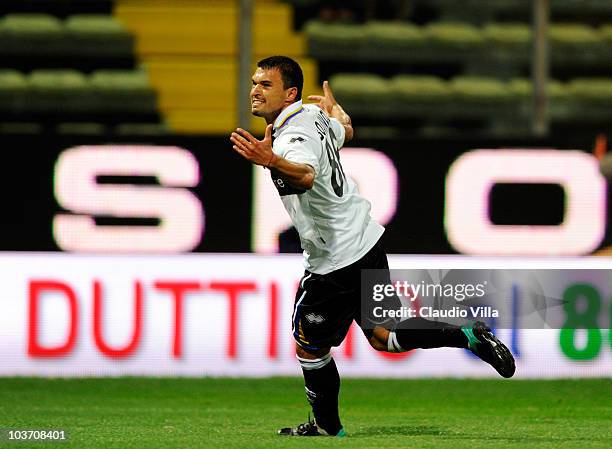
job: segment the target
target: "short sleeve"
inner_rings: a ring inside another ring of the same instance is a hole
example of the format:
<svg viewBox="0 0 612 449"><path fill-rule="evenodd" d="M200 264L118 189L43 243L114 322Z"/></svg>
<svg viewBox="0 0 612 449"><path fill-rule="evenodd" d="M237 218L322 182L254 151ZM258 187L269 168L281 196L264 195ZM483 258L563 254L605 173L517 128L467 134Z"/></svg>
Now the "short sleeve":
<svg viewBox="0 0 612 449"><path fill-rule="evenodd" d="M317 174L319 171L319 160L321 153L321 148L320 141L309 135L301 132L293 132L285 134L274 142L275 153L280 155L291 162L311 165Z"/></svg>
<svg viewBox="0 0 612 449"><path fill-rule="evenodd" d="M335 142L339 150L344 144L345 138L345 129L343 125L335 118L330 118L330 129L335 137Z"/></svg>

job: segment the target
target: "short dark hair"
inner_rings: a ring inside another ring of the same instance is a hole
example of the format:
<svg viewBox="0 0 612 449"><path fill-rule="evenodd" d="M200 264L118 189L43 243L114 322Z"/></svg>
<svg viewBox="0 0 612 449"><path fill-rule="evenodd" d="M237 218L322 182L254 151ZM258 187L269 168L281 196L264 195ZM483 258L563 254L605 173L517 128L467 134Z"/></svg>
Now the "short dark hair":
<svg viewBox="0 0 612 449"><path fill-rule="evenodd" d="M257 67L264 69L278 69L282 77L284 90L295 86L297 89L296 101L300 100L302 96L303 82L303 73L299 64L294 60L285 56L273 56L262 59L257 63Z"/></svg>

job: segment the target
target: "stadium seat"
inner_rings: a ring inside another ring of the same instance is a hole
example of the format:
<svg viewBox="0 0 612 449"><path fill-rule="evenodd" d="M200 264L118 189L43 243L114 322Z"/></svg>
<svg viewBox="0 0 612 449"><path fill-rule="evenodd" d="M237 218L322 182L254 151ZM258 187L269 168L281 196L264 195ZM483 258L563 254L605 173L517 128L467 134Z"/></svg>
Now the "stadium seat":
<svg viewBox="0 0 612 449"><path fill-rule="evenodd" d="M596 31L590 26L582 24L553 24L550 25L549 34L551 45L560 49L568 47L573 48L580 47L578 48L583 49L587 46L597 45L601 43L601 40Z"/></svg>
<svg viewBox="0 0 612 449"><path fill-rule="evenodd" d="M530 105L533 100L533 83L531 80L524 78L515 78L508 81L507 85L512 95ZM550 80L546 86L548 98L549 98L552 104L558 105L568 100L568 92L564 84L556 80Z"/></svg>
<svg viewBox="0 0 612 449"><path fill-rule="evenodd" d="M597 105L605 106L610 111L608 115L612 115L612 92L612 79L588 78L580 78L571 80L568 86L569 94L577 101L587 103L594 106Z"/></svg>
<svg viewBox="0 0 612 449"><path fill-rule="evenodd" d="M75 15L67 18L65 22L65 28L68 41L70 46L68 52L72 56L87 57L92 59L98 57L131 58L133 54L133 50L134 40L132 36L122 24L118 20L111 16L99 15Z"/></svg>
<svg viewBox="0 0 612 449"><path fill-rule="evenodd" d="M378 52L386 52L395 50L402 51L407 51L422 50L426 48L427 40L425 35L420 27L409 23L379 22L373 22L368 24L364 28L369 45L373 47L370 52L373 56Z"/></svg>
<svg viewBox="0 0 612 449"><path fill-rule="evenodd" d="M425 27L425 32L429 38L430 45L453 51L472 51L477 48L483 46L484 40L477 28L466 23L453 23L435 22Z"/></svg>
<svg viewBox="0 0 612 449"><path fill-rule="evenodd" d="M0 57L10 59L12 67L26 71L45 68L70 68L87 71L100 68L134 68L134 40L130 33L112 16L96 15L77 15L68 17L64 22L55 17L38 14L12 14L0 20Z"/></svg>
<svg viewBox="0 0 612 449"><path fill-rule="evenodd" d="M155 117L157 113L156 93L149 83L147 74L143 71L97 70L92 73L90 80L92 90L99 108L98 112L103 115L110 116L117 114L121 116L140 116L144 119Z"/></svg>
<svg viewBox="0 0 612 449"><path fill-rule="evenodd" d="M599 34L601 38L608 47L612 46L612 24L605 24L607 25L602 25L599 30Z"/></svg>
<svg viewBox="0 0 612 449"><path fill-rule="evenodd" d="M512 93L502 81L493 78L475 77L465 77L461 76L451 80L450 85L456 99L464 103L475 104L489 104L493 103L497 104L511 102L513 97Z"/></svg>
<svg viewBox="0 0 612 449"><path fill-rule="evenodd" d="M28 76L29 92L29 102L28 109L36 115L40 114L49 116L76 115L90 110L94 100L85 77L82 73L72 70L35 70Z"/></svg>
<svg viewBox="0 0 612 449"><path fill-rule="evenodd" d="M330 84L337 99L349 109L353 113L360 115L364 114L374 116L379 114L388 115L393 112L393 103L392 105L393 94L390 88L388 81L378 75L364 74L339 74L333 76L330 80Z"/></svg>
<svg viewBox="0 0 612 449"><path fill-rule="evenodd" d="M565 86L565 96L559 100L551 96L551 118L554 123L559 123L566 127L578 128L594 126L598 128L607 127L612 119L612 109L610 105L612 101L612 79L594 78L577 78L568 82Z"/></svg>
<svg viewBox="0 0 612 449"><path fill-rule="evenodd" d="M453 94L447 82L440 78L433 76L421 76L399 75L391 79L389 84L393 95L393 102L396 116L418 119L437 119L442 117L441 110L454 107L453 102Z"/></svg>
<svg viewBox="0 0 612 449"><path fill-rule="evenodd" d="M61 24L60 20L53 16L45 14L8 14L2 18L1 23L3 30L26 35L37 36L45 35L61 31Z"/></svg>
<svg viewBox="0 0 612 449"><path fill-rule="evenodd" d="M447 83L438 77L432 76L418 76L398 75L391 80L390 86L395 98L403 102L407 105L411 105L415 103L434 104L438 104L452 101L452 92Z"/></svg>
<svg viewBox="0 0 612 449"><path fill-rule="evenodd" d="M399 75L389 80L374 75L354 74L339 74L332 77L331 83L337 97L351 112L364 119L378 119L378 115L389 118L402 117L435 121L458 119L474 119L489 121L496 119L517 121L527 119L531 112L531 81L524 79L516 79L506 83L491 77L460 76L448 81L432 76L419 76ZM558 82L550 82L551 97L558 101L564 99L565 91Z"/></svg>
<svg viewBox="0 0 612 449"><path fill-rule="evenodd" d="M27 101L26 99L27 83L25 77L18 71L10 69L4 69L0 71L0 115L3 117L10 117L17 116L22 113L25 109Z"/></svg>
<svg viewBox="0 0 612 449"><path fill-rule="evenodd" d="M610 65L609 60L609 49L602 38L601 33L592 27L581 24L552 24L550 27L550 37L551 59L552 63L557 66L581 66L585 64L599 66Z"/></svg>
<svg viewBox="0 0 612 449"><path fill-rule="evenodd" d="M469 73L477 73L483 75L493 75L505 79L521 75L523 69L529 65L532 53L531 29L529 25L520 23L489 23L480 28L480 33L484 40L484 51L475 57L469 58Z"/></svg>
<svg viewBox="0 0 612 449"><path fill-rule="evenodd" d="M531 43L531 29L530 25L521 23L489 23L482 27L482 35L488 45L496 47L496 50L508 48L514 50L519 50L523 51L528 49Z"/></svg>
<svg viewBox="0 0 612 449"><path fill-rule="evenodd" d="M507 84L495 78L474 76L460 76L450 80L449 87L453 93L454 101L440 112L458 119L465 119L470 118L480 120L487 123L498 122L506 120L510 117L516 120L520 114L521 102L512 93Z"/></svg>
<svg viewBox="0 0 612 449"><path fill-rule="evenodd" d="M569 94L564 84L556 80L549 80L547 87L547 93L549 101L549 113L551 120L562 121L570 118L573 110L569 102ZM533 85L532 81L524 78L516 78L510 80L507 85L513 95L520 104L520 114L527 120L531 118L533 114Z"/></svg>
<svg viewBox="0 0 612 449"><path fill-rule="evenodd" d="M524 78L516 78L509 81L507 85L513 95L523 100L532 100L533 92L533 85L532 81ZM558 101L567 100L568 96L568 91L562 83L556 80L549 80L547 87L547 93L552 102Z"/></svg>
<svg viewBox="0 0 612 449"><path fill-rule="evenodd" d="M11 14L4 17L0 20L0 53L9 57L22 54L26 54L43 56L56 54L61 51L64 42L61 22L56 18L52 16L41 14Z"/></svg>
<svg viewBox="0 0 612 449"><path fill-rule="evenodd" d="M316 55L316 59L333 59L338 57L342 58L359 59L366 41L366 35L362 26L350 24L327 24L315 21L309 23L304 27L308 38L308 50L310 55Z"/></svg>

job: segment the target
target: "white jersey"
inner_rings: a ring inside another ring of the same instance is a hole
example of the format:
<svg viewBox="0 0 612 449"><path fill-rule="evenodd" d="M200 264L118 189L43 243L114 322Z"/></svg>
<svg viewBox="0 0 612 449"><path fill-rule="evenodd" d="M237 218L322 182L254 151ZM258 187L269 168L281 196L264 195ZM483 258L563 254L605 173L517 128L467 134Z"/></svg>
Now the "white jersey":
<svg viewBox="0 0 612 449"><path fill-rule="evenodd" d="M315 174L314 186L309 190L302 190L291 187L281 178L273 172L272 179L299 235L304 256L304 265L307 270L319 274L325 274L347 266L363 257L375 244L384 232L384 228L370 217L371 204L360 195L354 182L344 173L338 150L344 144L345 128L334 118L329 118L318 106L311 104L304 105L299 100L282 111L275 121L273 129L273 152L292 162L307 164L313 167Z"/></svg>

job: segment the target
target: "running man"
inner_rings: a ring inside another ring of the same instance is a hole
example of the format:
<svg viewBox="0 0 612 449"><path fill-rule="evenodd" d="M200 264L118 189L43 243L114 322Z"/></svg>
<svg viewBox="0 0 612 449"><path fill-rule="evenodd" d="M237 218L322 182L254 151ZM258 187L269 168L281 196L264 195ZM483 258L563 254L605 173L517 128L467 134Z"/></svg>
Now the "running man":
<svg viewBox="0 0 612 449"><path fill-rule="evenodd" d="M245 130L238 128L230 137L234 150L251 163L269 168L272 179L300 237L306 271L297 291L292 318L297 358L302 368L307 398L312 408L315 419L293 428L281 428L278 434L293 436L345 435L338 411L339 374L329 349L341 344L353 320L359 324L372 347L380 351L401 352L419 348L453 347L466 348L491 365L504 377L511 377L515 370L514 360L510 352L482 322L468 328L416 318L406 320L408 326L363 326L360 312L361 269L388 270L387 257L380 241L384 228L370 217L370 203L358 193L356 185L344 172L338 151L354 134L350 117L336 101L327 81L323 83L323 96L309 96L317 104L303 104L301 99L303 82L302 69L294 60L284 56L273 56L259 61L253 77L250 96L252 114L266 120L267 126L263 140L258 140Z"/></svg>

